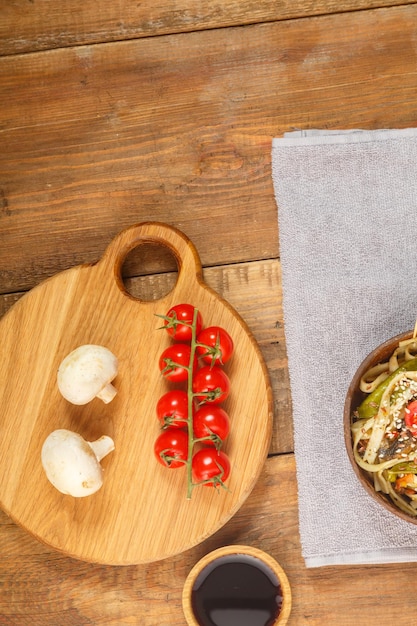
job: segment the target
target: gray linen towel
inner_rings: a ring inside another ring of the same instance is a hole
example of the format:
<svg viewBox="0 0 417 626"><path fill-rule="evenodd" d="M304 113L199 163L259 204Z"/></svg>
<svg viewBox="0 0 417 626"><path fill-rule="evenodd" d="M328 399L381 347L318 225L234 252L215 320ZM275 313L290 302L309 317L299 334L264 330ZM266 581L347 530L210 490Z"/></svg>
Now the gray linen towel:
<svg viewBox="0 0 417 626"><path fill-rule="evenodd" d="M272 140L272 173L278 213L283 284L284 317L293 407L295 449L299 502L299 522L303 555L307 567L345 564L417 561L417 526L402 520L377 505L360 485L349 463L343 440L343 409L346 392L353 374L365 356L379 344L398 333L413 329L417 315L417 129L370 131L300 131Z"/></svg>

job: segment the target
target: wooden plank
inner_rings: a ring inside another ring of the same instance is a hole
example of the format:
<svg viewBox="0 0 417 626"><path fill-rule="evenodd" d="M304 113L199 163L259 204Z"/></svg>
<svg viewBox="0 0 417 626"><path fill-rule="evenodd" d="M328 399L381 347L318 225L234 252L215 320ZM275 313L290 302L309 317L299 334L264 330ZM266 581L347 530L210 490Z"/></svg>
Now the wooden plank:
<svg viewBox="0 0 417 626"><path fill-rule="evenodd" d="M227 29L0 58L0 134L2 141L0 160L1 217L0 222L0 293L9 293L32 287L41 280L67 267L98 259L110 241L123 227L155 217L180 228L195 242L205 266L278 257L278 232L270 169L271 138L295 127L400 127L416 125L416 49L414 44L417 6L402 7Z"/></svg>
<svg viewBox="0 0 417 626"><path fill-rule="evenodd" d="M0 623L9 626L82 626L87 625L126 626L139 623L144 626L185 626L181 605L182 587L191 568L205 553L230 543L253 545L270 553L286 571L292 589L293 607L288 626L341 626L375 624L376 605L383 604L383 609L377 612L377 626L407 625L416 611L415 586L415 565L411 563L374 566L355 566L329 567L307 570L302 561L298 531L297 494L293 454L269 458L257 485L245 504L223 529L201 544L179 556L144 566L111 567L88 564L64 557L42 545L14 524L0 511L0 548L1 554Z"/></svg>
<svg viewBox="0 0 417 626"><path fill-rule="evenodd" d="M221 267L209 268L204 269L204 281L234 307L246 322L258 343L268 368L272 384L274 401L274 423L272 440L270 450L271 454L293 451L293 438L291 408L291 398L287 368L287 361L283 323L281 280L281 268L278 260L268 260L258 262L244 263ZM125 281L126 287L133 296L151 300L156 300L169 291L175 284L176 275L172 273L166 273L133 278ZM23 293L0 296L0 318L14 304ZM256 293L256 297L248 298L248 293Z"/></svg>
<svg viewBox="0 0 417 626"><path fill-rule="evenodd" d="M133 3L128 0L105 0L101 2L99 12L95 3L87 3L82 0L67 0L63 3L57 3L52 0L17 0L1 8L0 33L0 55L4 55L78 45L125 40L158 35L280 20L397 5L413 4L413 0L319 0L315 2L308 0L283 0L278 3L274 0L261 0L257 2L234 0L205 0L198 2L187 0L178 5L169 0L159 0Z"/></svg>

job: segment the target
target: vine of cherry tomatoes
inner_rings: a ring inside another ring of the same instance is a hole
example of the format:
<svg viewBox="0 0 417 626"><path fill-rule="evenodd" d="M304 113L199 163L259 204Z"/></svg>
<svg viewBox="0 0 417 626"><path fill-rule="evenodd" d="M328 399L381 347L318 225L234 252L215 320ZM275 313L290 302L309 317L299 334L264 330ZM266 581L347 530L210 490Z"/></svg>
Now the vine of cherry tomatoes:
<svg viewBox="0 0 417 626"><path fill-rule="evenodd" d="M223 486L230 473L230 461L221 448L230 431L230 421L228 415L221 405L230 394L230 380L222 366L233 356L234 346L232 338L224 328L217 326L204 327L201 313L191 304L180 304L172 307L163 317L165 329L173 341L161 354L159 360L160 372L169 383L173 383L176 387L166 392L157 402L156 413L160 422L161 432L154 444L154 452L157 459L162 465L170 468L187 467L188 483L188 497L191 497L192 488L198 485L217 487Z"/></svg>

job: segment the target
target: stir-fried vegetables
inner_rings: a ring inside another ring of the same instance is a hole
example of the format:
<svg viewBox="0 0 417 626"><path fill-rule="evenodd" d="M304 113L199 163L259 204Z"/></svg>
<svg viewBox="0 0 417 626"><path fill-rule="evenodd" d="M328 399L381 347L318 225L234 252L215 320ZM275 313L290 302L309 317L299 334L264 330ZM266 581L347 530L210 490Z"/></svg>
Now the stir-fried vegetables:
<svg viewBox="0 0 417 626"><path fill-rule="evenodd" d="M354 413L352 421L352 433L354 454L357 464L373 477L375 489L388 495L400 509L417 517L417 359L414 354L417 347L417 339L413 338L399 346L387 362L368 371L362 379L361 389L368 388L369 394ZM378 380L377 384L373 386L373 381Z"/></svg>

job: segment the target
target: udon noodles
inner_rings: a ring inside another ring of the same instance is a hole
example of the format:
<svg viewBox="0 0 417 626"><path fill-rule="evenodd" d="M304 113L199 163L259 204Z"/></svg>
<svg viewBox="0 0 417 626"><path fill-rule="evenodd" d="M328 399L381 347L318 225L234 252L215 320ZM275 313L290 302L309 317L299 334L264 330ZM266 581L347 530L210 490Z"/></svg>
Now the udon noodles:
<svg viewBox="0 0 417 626"><path fill-rule="evenodd" d="M398 508L412 516L417 516L417 348L417 323L412 338L401 342L387 361L372 367L361 377L360 388L367 395L359 407L353 412L351 429L353 442L353 451L356 463L372 477L375 490L385 493Z"/></svg>

